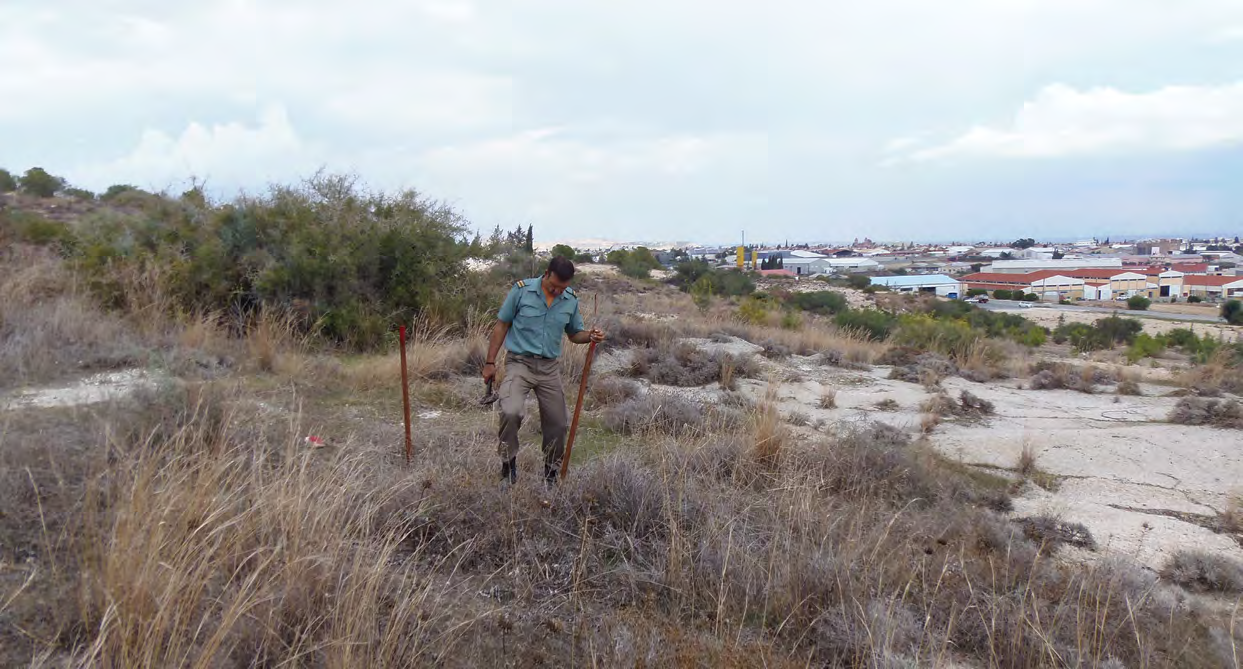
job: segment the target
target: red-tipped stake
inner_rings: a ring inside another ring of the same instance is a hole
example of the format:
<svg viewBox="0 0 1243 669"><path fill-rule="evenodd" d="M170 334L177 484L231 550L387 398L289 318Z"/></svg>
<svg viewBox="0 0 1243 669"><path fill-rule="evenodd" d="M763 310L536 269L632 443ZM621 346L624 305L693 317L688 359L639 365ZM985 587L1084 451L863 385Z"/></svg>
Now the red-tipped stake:
<svg viewBox="0 0 1243 669"><path fill-rule="evenodd" d="M580 382L577 400L568 436L563 460L561 465L560 476L562 480L566 478L582 406L587 382L590 372L596 346L594 341L589 345Z"/></svg>
<svg viewBox="0 0 1243 669"><path fill-rule="evenodd" d="M405 453L406 463L410 464L412 453L411 420L408 386L408 379L406 353L406 326L402 324L399 329L401 373L405 436Z"/></svg>

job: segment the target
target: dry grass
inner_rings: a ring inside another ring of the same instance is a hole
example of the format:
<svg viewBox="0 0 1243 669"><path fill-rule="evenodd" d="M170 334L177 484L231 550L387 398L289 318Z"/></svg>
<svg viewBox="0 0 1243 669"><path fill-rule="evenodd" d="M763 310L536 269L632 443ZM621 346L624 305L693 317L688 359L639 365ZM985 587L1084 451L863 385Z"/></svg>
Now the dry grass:
<svg viewBox="0 0 1243 669"><path fill-rule="evenodd" d="M453 336L448 328L416 327L410 332L407 344L407 369L411 381L441 381L460 374L476 375L481 371L486 353L486 337L480 330L470 337ZM346 387L359 391L369 391L400 387L401 369L400 351L381 356L369 356L346 364L341 371L342 381ZM575 363L581 374L584 351L577 350L586 348L566 344L567 353L577 353L579 357ZM504 351L498 357L498 375L504 376ZM563 373L563 380L572 377ZM573 383L578 383L576 374Z"/></svg>
<svg viewBox="0 0 1243 669"><path fill-rule="evenodd" d="M752 453L756 462L768 468L776 467L780 462L789 438L788 430L781 420L776 401L778 386L770 382L764 398L757 406L752 419L754 443Z"/></svg>
<svg viewBox="0 0 1243 669"><path fill-rule="evenodd" d="M145 357L140 336L126 320L96 306L59 257L47 250L22 246L13 246L0 251L0 388L52 380L88 370L109 369L143 362Z"/></svg>
<svg viewBox="0 0 1243 669"><path fill-rule="evenodd" d="M935 413L922 413L920 416L920 428L921 434L927 435L932 433L935 429L935 428L941 424L942 420L941 416Z"/></svg>
<svg viewBox="0 0 1243 669"><path fill-rule="evenodd" d="M833 388L823 388L819 401L819 407L822 409L833 409L837 408L837 404L836 400L837 396L837 390Z"/></svg>
<svg viewBox="0 0 1243 669"><path fill-rule="evenodd" d="M0 473L9 490L23 482L39 494L7 499L1 535L33 555L16 579L0 581L0 660L13 665L48 656L72 666L497 666L641 666L655 659L678 666L985 665L1043 668L1051 658L1116 658L1130 666L1209 666L1221 660L1209 642L1224 624L1208 612L1177 609L1142 574L1108 563L1089 568L1047 563L1036 544L992 512L999 493L937 460L891 427L863 426L823 443L799 444L781 435L771 396L742 431L707 431L676 438L644 431L610 454L576 465L555 495L544 495L532 475L538 455L525 449L519 486L506 494L493 484L490 434L450 423L425 426L413 467L403 466L392 447L401 441L395 426L341 425L329 448L307 450L299 439L308 429L298 412L264 418L234 389L199 393L177 405L143 401L126 411L110 411L54 441L21 438L45 424L15 425L0 437ZM48 448L82 448L58 467L46 457Z"/></svg>
<svg viewBox="0 0 1243 669"><path fill-rule="evenodd" d="M1015 471L1025 477L1029 477L1038 471L1036 452L1030 443L1025 442L1016 464Z"/></svg>

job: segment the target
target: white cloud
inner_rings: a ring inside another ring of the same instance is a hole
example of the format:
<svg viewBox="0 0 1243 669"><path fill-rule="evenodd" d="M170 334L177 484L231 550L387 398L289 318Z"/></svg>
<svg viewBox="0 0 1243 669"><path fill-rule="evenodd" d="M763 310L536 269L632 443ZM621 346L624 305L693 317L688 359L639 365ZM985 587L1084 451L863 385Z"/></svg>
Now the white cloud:
<svg viewBox="0 0 1243 669"><path fill-rule="evenodd" d="M125 156L100 164L82 166L68 174L70 181L101 190L114 183L131 183L159 190L192 177L207 181L209 185L235 188L277 181L286 181L307 175L317 167L317 150L299 137L283 108L274 105L263 111L256 126L249 126L238 122L210 125L191 122L177 138L155 128L145 131L135 148Z"/></svg>
<svg viewBox="0 0 1243 669"><path fill-rule="evenodd" d="M1145 93L1129 93L1112 88L1077 89L1059 84L1046 87L1031 101L1024 104L1010 125L1003 127L976 127L947 143L914 152L910 157L915 160L933 160L969 156L1025 158L1041 158L1104 154L1205 149L1243 141L1243 81L1215 87L1172 86Z"/></svg>

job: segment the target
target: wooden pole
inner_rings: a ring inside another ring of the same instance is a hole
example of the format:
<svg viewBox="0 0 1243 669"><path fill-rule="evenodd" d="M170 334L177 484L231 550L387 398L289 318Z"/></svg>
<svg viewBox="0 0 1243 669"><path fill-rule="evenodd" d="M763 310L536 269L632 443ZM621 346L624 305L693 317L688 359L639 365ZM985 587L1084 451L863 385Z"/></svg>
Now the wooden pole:
<svg viewBox="0 0 1243 669"><path fill-rule="evenodd" d="M593 342L589 345L580 382L577 400L568 436L560 472L560 476L562 480L566 478L583 402L584 396L597 342Z"/></svg>
<svg viewBox="0 0 1243 669"><path fill-rule="evenodd" d="M404 416L405 440L405 455L406 463L410 464L412 453L411 420L409 397L407 364L406 347L406 326L402 324L399 328L401 375Z"/></svg>

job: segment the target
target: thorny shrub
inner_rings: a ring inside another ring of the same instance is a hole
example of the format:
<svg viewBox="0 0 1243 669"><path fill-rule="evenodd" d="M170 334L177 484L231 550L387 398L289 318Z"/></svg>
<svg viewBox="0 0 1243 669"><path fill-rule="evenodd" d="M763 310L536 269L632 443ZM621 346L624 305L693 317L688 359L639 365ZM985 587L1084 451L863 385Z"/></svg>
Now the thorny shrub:
<svg viewBox="0 0 1243 669"><path fill-rule="evenodd" d="M1243 594L1243 563L1223 556L1195 550L1182 550L1172 556L1162 571L1162 575L1183 587L1198 592L1212 592L1230 595Z"/></svg>
<svg viewBox="0 0 1243 669"><path fill-rule="evenodd" d="M1187 425L1208 425L1225 428L1243 429L1243 406L1234 400L1226 400L1186 397L1179 400L1168 417L1169 422Z"/></svg>

